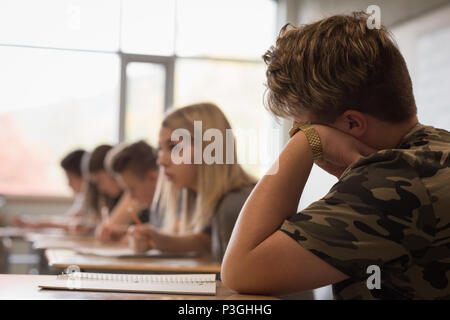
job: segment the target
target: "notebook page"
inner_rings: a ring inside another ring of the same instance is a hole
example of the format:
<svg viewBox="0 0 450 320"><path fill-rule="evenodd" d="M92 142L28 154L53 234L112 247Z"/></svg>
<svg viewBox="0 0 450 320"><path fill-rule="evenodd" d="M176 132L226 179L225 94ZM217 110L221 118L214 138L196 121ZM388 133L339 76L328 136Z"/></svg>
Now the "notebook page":
<svg viewBox="0 0 450 320"><path fill-rule="evenodd" d="M93 255L105 257L130 258L143 257L166 258L171 258L194 257L196 253L173 253L161 252L160 250L154 249L148 251L144 253L139 254L135 253L132 249L128 248L122 248L106 247L102 248L88 247L81 247L72 249L79 254L89 255Z"/></svg>
<svg viewBox="0 0 450 320"><path fill-rule="evenodd" d="M159 293L193 294L206 295L216 295L216 274L186 274L154 275L95 273L76 272L68 275L61 275L42 283L37 284L40 288L51 289L63 289L74 290L97 291L124 292Z"/></svg>

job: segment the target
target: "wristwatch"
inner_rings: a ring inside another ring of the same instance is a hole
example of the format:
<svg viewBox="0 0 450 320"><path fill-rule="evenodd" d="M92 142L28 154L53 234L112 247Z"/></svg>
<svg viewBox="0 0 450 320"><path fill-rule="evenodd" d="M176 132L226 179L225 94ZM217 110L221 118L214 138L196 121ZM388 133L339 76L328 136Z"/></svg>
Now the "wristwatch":
<svg viewBox="0 0 450 320"><path fill-rule="evenodd" d="M297 132L301 130L305 135L310 146L311 147L314 159L315 160L321 159L323 154L322 144L319 136L317 132L312 125L306 124L295 124L290 130L288 135L292 138Z"/></svg>

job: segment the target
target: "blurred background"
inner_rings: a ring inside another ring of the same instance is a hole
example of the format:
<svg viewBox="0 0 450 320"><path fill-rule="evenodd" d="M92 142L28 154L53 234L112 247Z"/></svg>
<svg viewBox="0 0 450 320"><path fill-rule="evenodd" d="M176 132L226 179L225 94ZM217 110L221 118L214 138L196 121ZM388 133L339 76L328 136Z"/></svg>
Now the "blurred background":
<svg viewBox="0 0 450 320"><path fill-rule="evenodd" d="M287 139L288 122L269 117L263 106L265 67L261 57L274 42L279 30L287 21L297 25L311 22L329 15L367 9L368 5L378 5L381 10L381 22L392 31L406 60L412 77L420 122L450 130L450 79L450 0L386 0L374 1L350 0L82 0L0 0L0 195L0 224L15 214L61 214L71 204L70 193L58 161L67 153L76 148L91 149L99 144L144 139L156 147L160 122L166 109L200 101L213 101L222 108L234 128L250 130L279 129L282 134L268 138L277 148L268 158L275 158ZM337 180L315 166L302 197L300 209L323 196ZM254 175L261 177L266 167L263 163L246 165Z"/></svg>

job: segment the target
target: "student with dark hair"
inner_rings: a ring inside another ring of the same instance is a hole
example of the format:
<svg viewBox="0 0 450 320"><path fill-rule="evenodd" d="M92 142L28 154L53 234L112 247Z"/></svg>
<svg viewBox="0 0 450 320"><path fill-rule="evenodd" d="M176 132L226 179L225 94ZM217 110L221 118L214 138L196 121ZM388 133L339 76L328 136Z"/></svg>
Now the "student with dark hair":
<svg viewBox="0 0 450 320"><path fill-rule="evenodd" d="M96 228L95 233L98 239L106 241L115 240L120 240L120 237L116 237L116 233L109 233L106 237L104 232L101 232L101 226L109 223L113 217L125 215L128 210L137 210L129 194L124 193L118 182L116 180L113 172L109 169L108 160L122 147L119 145L114 147L110 145L100 145L93 150L87 163L87 173L89 177L89 181L96 187L98 192L97 201L91 201L92 204L97 205L95 212L95 222Z"/></svg>
<svg viewBox="0 0 450 320"><path fill-rule="evenodd" d="M84 181L82 173L81 166L82 159L85 153L85 150L79 149L70 153L61 160L60 165L64 169L67 179L69 185L73 191L77 194L81 193L83 187Z"/></svg>
<svg viewBox="0 0 450 320"><path fill-rule="evenodd" d="M112 170L117 174L119 183L129 192L132 198L147 207L151 206L158 176L157 151L144 141L139 141L126 147L116 155L112 162Z"/></svg>
<svg viewBox="0 0 450 320"><path fill-rule="evenodd" d="M157 151L144 141L140 141L129 145L122 145L116 148L116 152L109 153L105 163L108 168L107 170L113 174L115 179L125 192L125 196L130 199L131 211L137 211L137 215L142 223L151 222L154 226L159 227L161 223L160 218L155 211L150 217L150 207L152 203L158 177ZM130 211L130 207L125 210L116 211L106 223L102 223L97 230L99 238L106 240L117 239L124 235L129 225L134 223Z"/></svg>
<svg viewBox="0 0 450 320"><path fill-rule="evenodd" d="M83 220L84 212L84 205L87 186L87 182L82 172L82 160L87 154L85 150L78 149L69 153L61 160L60 164L66 175L69 187L72 189L74 196L74 200L72 205L64 217L56 217L36 219L22 218L17 218L13 219L13 224L23 227L36 228L61 228L66 230L71 233L78 233L86 231Z"/></svg>
<svg viewBox="0 0 450 320"><path fill-rule="evenodd" d="M114 148L109 145L100 145L93 150L90 157L88 165L88 172L90 179L97 187L100 192L105 195L109 197L114 202L113 205L117 204L117 203L122 195L122 190L110 171L109 173L105 167L105 161L107 154ZM108 209L111 210L112 206L108 204Z"/></svg>

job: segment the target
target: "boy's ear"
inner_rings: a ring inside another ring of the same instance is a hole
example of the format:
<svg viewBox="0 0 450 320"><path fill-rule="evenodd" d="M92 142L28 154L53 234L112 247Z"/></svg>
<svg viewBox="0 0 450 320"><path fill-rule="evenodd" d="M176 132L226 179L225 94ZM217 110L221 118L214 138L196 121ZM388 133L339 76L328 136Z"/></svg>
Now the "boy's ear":
<svg viewBox="0 0 450 320"><path fill-rule="evenodd" d="M367 130L367 120L364 114L358 111L354 110L347 110L342 114L338 117L333 125L338 129L351 135L357 138L362 136Z"/></svg>

